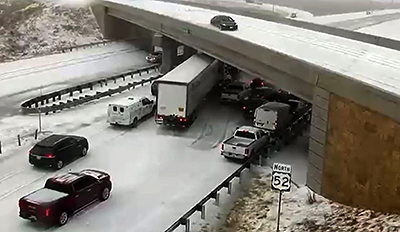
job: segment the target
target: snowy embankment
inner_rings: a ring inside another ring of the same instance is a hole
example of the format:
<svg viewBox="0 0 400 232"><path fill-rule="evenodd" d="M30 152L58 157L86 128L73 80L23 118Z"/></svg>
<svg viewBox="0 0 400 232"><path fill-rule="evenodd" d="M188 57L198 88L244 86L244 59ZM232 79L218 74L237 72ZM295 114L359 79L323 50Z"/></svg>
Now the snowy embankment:
<svg viewBox="0 0 400 232"><path fill-rule="evenodd" d="M29 0L0 0L0 62L13 61L46 53L60 48L102 41L103 39L96 21L89 8L86 1L73 0L67 1L47 1L43 0L39 1Z"/></svg>
<svg viewBox="0 0 400 232"><path fill-rule="evenodd" d="M396 40L400 40L400 31L398 30L393 30L393 28L399 28L400 26L400 20L395 20L391 21L376 25L364 28L362 28L356 31L358 31L364 33L388 38Z"/></svg>
<svg viewBox="0 0 400 232"><path fill-rule="evenodd" d="M377 231L381 232L388 231L400 231L400 216L393 214L386 214L360 209L353 208L333 202L313 193L305 185L297 189L293 184L291 192L282 194L282 204L280 222L280 231L291 232L304 232L315 231L324 232L328 231L337 232L343 232L352 231L356 232L367 231ZM271 232L276 230L278 201L279 193L271 189L271 172L270 168L258 168L259 174L253 179L253 185L241 194L236 200L229 211L226 208L224 213L220 213L216 216L221 220L214 220L214 223L208 223L202 227L201 232L228 232L232 231L239 232Z"/></svg>
<svg viewBox="0 0 400 232"><path fill-rule="evenodd" d="M372 16L383 15L389 14L398 13L400 12L400 9L389 9L387 10L382 10L372 11L372 15L367 15L365 11L359 12L346 13L342 14L327 15L309 18L305 18L301 20L312 22L319 24L327 24L356 19L360 19Z"/></svg>

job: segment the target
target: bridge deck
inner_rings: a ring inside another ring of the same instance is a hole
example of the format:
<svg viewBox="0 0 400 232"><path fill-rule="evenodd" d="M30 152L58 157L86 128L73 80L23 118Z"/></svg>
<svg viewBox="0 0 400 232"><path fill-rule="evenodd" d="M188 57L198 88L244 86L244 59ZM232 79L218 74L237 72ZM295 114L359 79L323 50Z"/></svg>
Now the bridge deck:
<svg viewBox="0 0 400 232"><path fill-rule="evenodd" d="M373 87L397 97L400 96L400 78L398 74L400 70L400 52L393 50L344 38L286 25L279 24L243 16L230 14L237 22L239 26L238 31L232 32L223 32L239 39L253 43L278 52L313 65L321 67L356 80L366 85ZM107 0L107 2L123 5L134 8L166 16L207 28L213 28L209 23L210 19L217 14L226 14L221 12L177 4L158 1L147 1L138 0L134 1L126 0Z"/></svg>

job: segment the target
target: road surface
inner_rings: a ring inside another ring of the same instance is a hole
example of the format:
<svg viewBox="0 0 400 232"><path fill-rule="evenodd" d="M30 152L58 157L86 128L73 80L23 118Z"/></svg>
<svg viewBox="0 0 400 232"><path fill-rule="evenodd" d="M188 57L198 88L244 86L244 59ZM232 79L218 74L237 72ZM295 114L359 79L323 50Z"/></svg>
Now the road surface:
<svg viewBox="0 0 400 232"><path fill-rule="evenodd" d="M124 42L107 44L103 46L54 55L40 57L0 64L0 118L13 115L18 114L20 102L40 94L40 88L45 93L71 86L84 82L105 77L128 70L142 67L146 65L145 57L146 53L130 43Z"/></svg>

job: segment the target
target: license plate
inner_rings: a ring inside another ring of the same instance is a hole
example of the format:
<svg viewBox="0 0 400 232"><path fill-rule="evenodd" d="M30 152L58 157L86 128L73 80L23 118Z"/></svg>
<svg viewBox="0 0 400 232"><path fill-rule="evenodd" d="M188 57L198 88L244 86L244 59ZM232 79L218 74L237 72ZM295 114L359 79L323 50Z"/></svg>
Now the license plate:
<svg viewBox="0 0 400 232"><path fill-rule="evenodd" d="M40 156L36 156L36 159L40 160L42 158Z"/></svg>

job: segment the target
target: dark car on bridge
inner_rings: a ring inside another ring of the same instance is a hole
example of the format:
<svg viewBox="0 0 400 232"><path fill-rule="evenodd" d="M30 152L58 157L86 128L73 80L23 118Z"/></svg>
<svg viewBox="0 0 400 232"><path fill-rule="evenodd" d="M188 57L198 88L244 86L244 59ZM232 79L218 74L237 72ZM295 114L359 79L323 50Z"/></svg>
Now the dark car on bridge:
<svg viewBox="0 0 400 232"><path fill-rule="evenodd" d="M87 139L83 137L74 135L66 135L54 134L38 142L29 152L29 163L35 166L50 167L54 168L58 170L64 167L65 163L70 162L76 159L76 158L86 156L89 148L89 144Z"/></svg>
<svg viewBox="0 0 400 232"><path fill-rule="evenodd" d="M215 16L211 19L210 24L220 29L221 30L226 30L233 31L238 29L238 26L234 19L233 20L230 16L224 15L219 15Z"/></svg>
<svg viewBox="0 0 400 232"><path fill-rule="evenodd" d="M69 218L76 213L82 210L96 201L104 201L109 198L112 185L110 178L110 175L102 171L90 169L85 169L78 172L71 172L47 179L45 186L19 199L19 216L28 220L41 222L45 224L62 226L66 224Z"/></svg>

